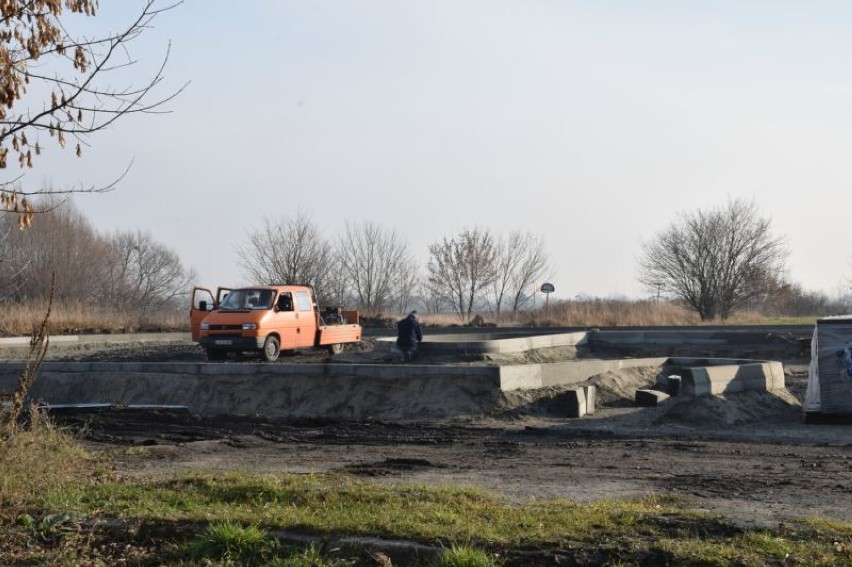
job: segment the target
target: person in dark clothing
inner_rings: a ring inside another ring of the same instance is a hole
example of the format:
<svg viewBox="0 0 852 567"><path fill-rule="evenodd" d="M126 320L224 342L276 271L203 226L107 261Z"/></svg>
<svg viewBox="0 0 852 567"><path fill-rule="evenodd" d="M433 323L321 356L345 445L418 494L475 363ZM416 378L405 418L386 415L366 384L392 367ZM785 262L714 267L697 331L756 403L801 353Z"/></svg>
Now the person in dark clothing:
<svg viewBox="0 0 852 567"><path fill-rule="evenodd" d="M416 357L419 343L422 341L422 331L416 310L410 312L406 318L398 321L397 326L398 335L396 344L402 353L404 361L409 361Z"/></svg>

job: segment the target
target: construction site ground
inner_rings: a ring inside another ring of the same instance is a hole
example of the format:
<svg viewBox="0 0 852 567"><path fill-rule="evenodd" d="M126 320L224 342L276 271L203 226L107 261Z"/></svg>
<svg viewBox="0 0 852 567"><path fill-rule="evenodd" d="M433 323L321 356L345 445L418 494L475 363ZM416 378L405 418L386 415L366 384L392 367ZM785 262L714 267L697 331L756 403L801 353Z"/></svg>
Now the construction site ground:
<svg viewBox="0 0 852 567"><path fill-rule="evenodd" d="M127 410L60 415L59 420L77 430L90 448L114 458L119 475L157 476L185 472L247 471L253 473L344 473L379 483L408 482L435 485L473 486L513 499L561 497L580 502L662 495L676 495L688 507L713 513L739 526L771 526L787 520L816 516L852 521L852 424L804 424L801 403L806 390L808 359L794 354L783 361L787 390L773 393L751 392L681 401L654 408L636 408L631 401L636 388L653 384L659 369L642 368L608 372L592 379L598 387L597 412L577 420L559 416L560 387L543 391L506 393L502 407L474 419L408 423L358 422L283 422L254 417L204 417L164 412ZM195 345L174 343L55 349L50 354L52 360L204 361L203 352ZM395 363L368 342L343 354L343 360ZM575 354L558 349L518 355L515 362L560 360ZM282 363L323 362L327 356L318 351L283 358ZM496 361L484 359L463 364L492 364ZM729 352L714 355L737 357L745 353ZM445 360L422 360L426 363L445 364ZM700 352L676 353L701 356Z"/></svg>

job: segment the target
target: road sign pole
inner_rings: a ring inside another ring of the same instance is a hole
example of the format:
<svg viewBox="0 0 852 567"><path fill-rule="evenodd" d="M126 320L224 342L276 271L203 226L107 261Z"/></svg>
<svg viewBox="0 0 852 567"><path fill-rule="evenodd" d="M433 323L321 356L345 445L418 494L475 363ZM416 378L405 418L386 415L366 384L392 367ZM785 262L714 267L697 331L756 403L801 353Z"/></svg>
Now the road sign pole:
<svg viewBox="0 0 852 567"><path fill-rule="evenodd" d="M545 307L546 315L549 316L549 295L555 291L555 286L550 283L545 283L541 285L540 291L545 294L546 299L546 303Z"/></svg>

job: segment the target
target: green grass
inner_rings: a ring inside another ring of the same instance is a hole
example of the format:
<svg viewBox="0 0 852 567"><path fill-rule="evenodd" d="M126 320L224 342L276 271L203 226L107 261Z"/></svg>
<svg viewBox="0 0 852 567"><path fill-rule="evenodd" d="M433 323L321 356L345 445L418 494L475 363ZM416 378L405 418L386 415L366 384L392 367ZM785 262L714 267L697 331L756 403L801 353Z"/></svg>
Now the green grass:
<svg viewBox="0 0 852 567"><path fill-rule="evenodd" d="M51 491L61 491L67 489L78 489L90 481L95 481L107 472L102 465L98 464L95 458L83 449L74 437L62 429L55 426L37 412L32 412L30 425L14 434L0 436L0 519L12 520L24 512L38 496Z"/></svg>
<svg viewBox="0 0 852 567"><path fill-rule="evenodd" d="M792 556L799 565L827 565L852 562L852 525L815 519L799 522L792 528L744 531L713 518L684 509L676 500L651 497L636 501L609 501L583 505L561 500L535 500L510 504L481 491L448 487L432 488L407 484L379 485L334 475L223 476L191 475L159 480L105 481L33 495L32 507L46 511L72 511L89 516L118 517L137 522L209 526L187 548L189 557L250 564L258 558L288 565L344 565L348 559L315 556L316 550L283 557L267 534L276 529L322 536L346 534L410 540L448 547L439 566L497 565L496 556L508 557L517 549L573 549L588 563L620 565L684 562L705 565L768 565L789 563Z"/></svg>
<svg viewBox="0 0 852 567"><path fill-rule="evenodd" d="M477 548L464 545L454 545L443 552L439 560L434 563L432 567L496 567L500 564L493 556L482 550Z"/></svg>
<svg viewBox="0 0 852 567"><path fill-rule="evenodd" d="M106 482L77 489L44 493L41 504L47 508L80 510L86 513L98 512L125 517L156 517L171 521L205 521L210 518L228 518L239 522L302 530L313 533L346 533L429 540L467 541L472 539L499 544L516 545L526 541L556 541L594 531L599 534L616 534L625 529L637 529L635 524L642 514L656 513L656 501L608 502L591 505L579 505L564 501L532 501L521 507L503 505L496 498L477 490L452 488L430 488L412 485L381 486L357 481L345 476L295 475L252 477L234 475L218 477L204 475L134 483Z"/></svg>
<svg viewBox="0 0 852 567"><path fill-rule="evenodd" d="M213 560L221 560L227 562L246 563L257 564L268 561L274 554L278 547L278 541L272 538L262 529L255 526L245 526L229 521L209 524L202 534L188 547L188 554L192 561Z"/></svg>
<svg viewBox="0 0 852 567"><path fill-rule="evenodd" d="M654 496L634 501L605 501L585 505L557 499L510 502L483 491L453 487L428 487L410 484L374 484L343 475L185 475L168 478L116 478L64 432L43 421L6 442L0 455L0 555L14 564L83 565L114 564L122 560L137 564L194 565L272 565L348 567L358 560L357 553L309 547L295 550L283 548L272 534L277 530L313 535L321 540L338 535L381 537L394 540L410 540L446 549L429 567L491 567L497 565L523 565L527 554L542 557L569 549L573 561L588 564L629 565L661 564L738 565L823 565L852 564L852 524L812 517L766 530L742 530L719 519L691 511L675 498ZM92 530L89 526L98 519L119 519L124 527L117 532Z"/></svg>

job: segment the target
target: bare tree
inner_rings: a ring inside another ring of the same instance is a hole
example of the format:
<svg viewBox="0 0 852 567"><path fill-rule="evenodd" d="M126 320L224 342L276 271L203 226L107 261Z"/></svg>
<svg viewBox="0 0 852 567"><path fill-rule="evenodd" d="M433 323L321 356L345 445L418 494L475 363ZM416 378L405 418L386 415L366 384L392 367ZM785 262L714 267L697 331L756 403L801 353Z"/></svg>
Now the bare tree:
<svg viewBox="0 0 852 567"><path fill-rule="evenodd" d="M419 280L416 286L416 292L424 311L428 313L440 313L452 308L448 301L446 293L439 292L435 285L427 278Z"/></svg>
<svg viewBox="0 0 852 567"><path fill-rule="evenodd" d="M770 219L761 216L754 203L741 200L734 200L719 208L686 214L644 246L640 267L639 280L651 290L663 292L678 298L698 313L702 320L711 320L718 317L724 320L748 301L762 295L773 293L778 287L780 274L783 270L787 255L783 239L773 235Z"/></svg>
<svg viewBox="0 0 852 567"><path fill-rule="evenodd" d="M444 237L442 241L429 246L430 257L427 265L428 279L433 290L445 297L462 320L471 316L477 299L483 290L495 280L495 259L496 255L494 239L489 230L478 228L465 230L453 238Z"/></svg>
<svg viewBox="0 0 852 567"><path fill-rule="evenodd" d="M372 314L377 314L388 308L407 280L412 266L408 244L404 238L394 229L385 229L370 220L359 223L346 222L344 232L339 241L340 253L343 265L343 272L361 309Z"/></svg>
<svg viewBox="0 0 852 567"><path fill-rule="evenodd" d="M491 297L492 309L498 316L507 302L514 313L526 304L532 296L529 292L532 285L543 276L548 268L549 257L543 237L529 232L514 231L504 238L499 239L495 249L495 277L491 287Z"/></svg>
<svg viewBox="0 0 852 567"><path fill-rule="evenodd" d="M407 267L403 270L403 275L398 284L397 291L394 295L393 300L393 307L397 312L404 313L412 309L417 301L416 294L421 278L420 266L412 259L406 259Z"/></svg>
<svg viewBox="0 0 852 567"><path fill-rule="evenodd" d="M12 301L45 300L49 291L59 301L73 300L131 310L140 313L172 305L194 277L194 273L184 268L175 253L143 232L121 232L105 237L94 230L86 218L73 205L71 200L59 205L45 204L47 211L27 231L9 230L16 224L11 215L0 215L0 233L7 236L0 243L0 285L4 285L6 299ZM55 289L49 290L45 284L55 278Z"/></svg>
<svg viewBox="0 0 852 567"><path fill-rule="evenodd" d="M5 275L0 278L10 284L7 300L46 300L49 290L46 285L55 275L56 285L54 294L57 300L76 299L90 299L97 288L97 283L103 272L108 246L92 227L86 218L69 201L60 206L47 199L45 205L35 204L46 210L40 222L32 226L28 231L0 229L0 233L6 232L3 246L6 250L6 256L0 268ZM11 215L0 215L0 226L11 227L15 222Z"/></svg>
<svg viewBox="0 0 852 567"><path fill-rule="evenodd" d="M120 118L132 114L159 112L163 104L175 96L183 88L164 97L153 98L157 86L162 82L168 49L158 69L141 84L110 85L108 81L136 63L130 55L129 45L151 26L156 17L174 5L158 8L153 0L146 0L130 22L114 31L108 31L95 36L73 33L73 25L83 17L96 17L97 0L8 0L0 3L0 152L0 168L5 168L13 159L21 169L32 168L49 137L61 148L71 149L77 156L81 156L91 134L107 128ZM113 187L22 191L11 186L15 178L0 184L0 212L14 213L21 228L28 226L36 209L30 198L35 193L99 192Z"/></svg>
<svg viewBox="0 0 852 567"><path fill-rule="evenodd" d="M103 299L116 308L125 309L142 314L174 305L178 297L184 293L196 276L193 270L184 268L177 254L162 244L155 242L149 234L139 231L134 232L119 232L108 238L109 249L108 263L102 280L104 288Z"/></svg>
<svg viewBox="0 0 852 567"><path fill-rule="evenodd" d="M237 251L241 256L240 263L250 278L258 284L280 283L285 284L303 284L313 286L318 296L325 302L332 290L332 272L340 269L338 259L331 245L314 223L310 216L300 212L293 217L276 220L264 219L262 227L248 234L248 240L245 244L238 246Z"/></svg>
<svg viewBox="0 0 852 567"><path fill-rule="evenodd" d="M13 264L12 262L14 250L9 236L13 228L9 222L4 222L5 218L0 215L0 302L5 297L9 296L16 288L17 283L20 279L20 267Z"/></svg>

